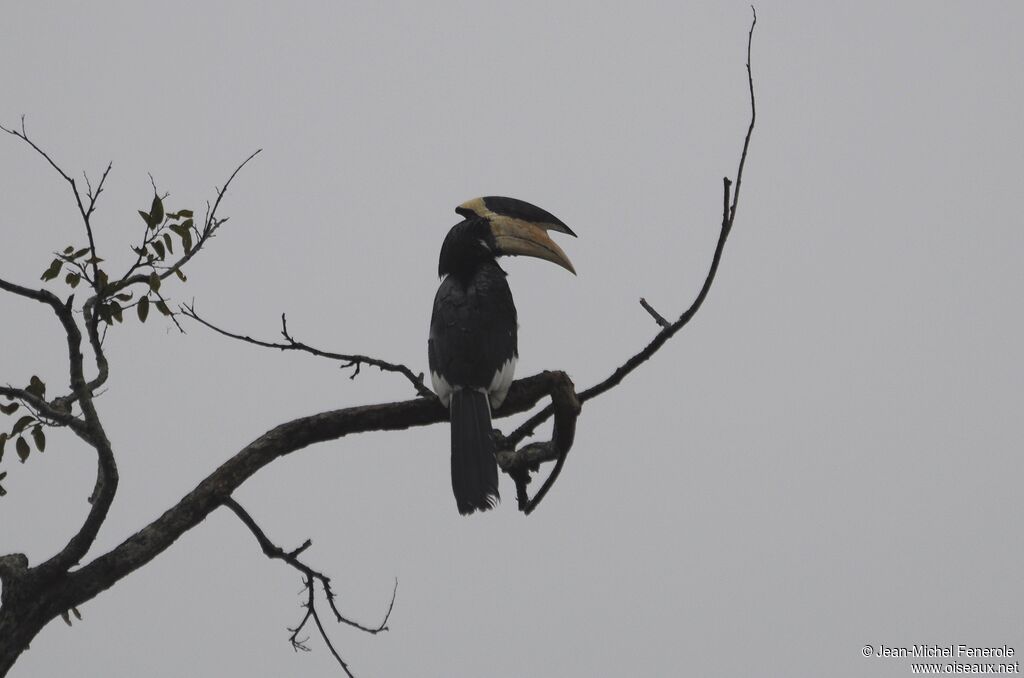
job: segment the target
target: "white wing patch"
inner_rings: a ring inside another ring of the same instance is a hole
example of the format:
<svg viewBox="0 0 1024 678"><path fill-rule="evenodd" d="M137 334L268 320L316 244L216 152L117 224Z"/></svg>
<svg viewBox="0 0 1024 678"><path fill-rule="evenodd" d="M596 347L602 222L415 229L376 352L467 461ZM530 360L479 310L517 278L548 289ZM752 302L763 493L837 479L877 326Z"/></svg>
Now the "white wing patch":
<svg viewBox="0 0 1024 678"><path fill-rule="evenodd" d="M500 408L514 379L516 363L516 358L512 357L502 365L500 369L496 371L486 392L489 396L489 404L492 409ZM452 391L462 388L458 386L454 387L438 372L431 371L431 379L434 392L445 407L449 407ZM479 389L482 393L485 389Z"/></svg>
<svg viewBox="0 0 1024 678"><path fill-rule="evenodd" d="M431 371L431 375L433 390L445 407L449 406L452 390L451 386L444 377L435 371Z"/></svg>
<svg viewBox="0 0 1024 678"><path fill-rule="evenodd" d="M500 407L504 401L514 378L516 363L516 359L514 356L507 360L495 374L488 389L490 404L493 410Z"/></svg>

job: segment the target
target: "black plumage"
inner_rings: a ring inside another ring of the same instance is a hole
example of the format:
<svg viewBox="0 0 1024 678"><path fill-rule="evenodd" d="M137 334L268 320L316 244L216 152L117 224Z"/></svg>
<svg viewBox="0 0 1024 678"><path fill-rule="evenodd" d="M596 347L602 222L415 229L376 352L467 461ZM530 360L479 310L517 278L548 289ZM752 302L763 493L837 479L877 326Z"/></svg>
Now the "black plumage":
<svg viewBox="0 0 1024 678"><path fill-rule="evenodd" d="M551 229L572 232L551 214L517 199L488 197L466 202L455 211L466 218L450 230L441 248L438 273L443 278L434 300L428 344L428 357L434 389L443 404L450 408L451 428L451 468L453 489L460 514L493 508L498 499L498 473L491 424L491 409L500 407L511 384L518 355L517 338L517 314L505 273L496 262L497 255L520 254L548 259L573 271L568 259L544 231Z"/></svg>

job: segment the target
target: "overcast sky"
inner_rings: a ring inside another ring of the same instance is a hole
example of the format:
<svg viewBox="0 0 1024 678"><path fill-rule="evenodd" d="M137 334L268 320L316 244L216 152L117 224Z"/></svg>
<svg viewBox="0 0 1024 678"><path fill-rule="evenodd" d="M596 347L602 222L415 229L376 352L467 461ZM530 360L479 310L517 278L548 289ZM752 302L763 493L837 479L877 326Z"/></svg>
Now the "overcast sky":
<svg viewBox="0 0 1024 678"><path fill-rule="evenodd" d="M395 577L400 584L389 633L374 638L332 626L335 642L359 676L905 676L910 660L861 657L864 645L958 644L1024 647L1021 537L1022 227L1016 204L1022 182L1021 3L760 2L753 56L759 115L735 226L714 289L695 321L620 387L585 406L566 470L542 506L528 519L515 510L513 484L502 478L502 506L487 515L459 517L451 495L447 426L356 436L302 451L266 467L235 494L275 540L289 549L311 537L308 561L333 576L343 611L371 624L385 611ZM745 3L648 3L140 3L7 3L0 26L0 122L11 126L25 113L29 132L71 173L114 165L96 217L98 247L111 268L127 265L155 178L171 209L200 209L237 164L258 147L265 150L237 179L222 208L231 220L168 294L228 328L273 340L284 311L297 338L328 350L367 353L423 370L438 251L459 202L481 195L512 195L550 210L580 236L559 239L580 275L532 259L506 262L521 319L519 375L564 368L581 388L601 380L658 329L636 301L643 295L667 317L680 313L700 288L718 232L722 175L733 176L748 118L745 48L751 12ZM183 336L161 317L113 328L106 341L113 376L98 405L119 459L121 489L92 554L102 553L157 516L237 450L277 423L314 412L414 396L402 379L366 368L354 382L330 362L242 345L188 323ZM220 509L151 564L81 608L84 622L48 625L15 667L14 676L335 676L339 670L318 638L310 654L293 654L286 632L301 616L298 573L265 557L236 517ZM52 432L47 450L22 466L10 451L2 463L9 495L0 501L0 552L25 551L34 564L53 553L80 524L96 470L93 454L66 433ZM66 185L22 143L0 138L0 277L34 285L55 250L84 241ZM21 385L36 373L57 388L66 378L60 329L45 309L0 295L0 382Z"/></svg>

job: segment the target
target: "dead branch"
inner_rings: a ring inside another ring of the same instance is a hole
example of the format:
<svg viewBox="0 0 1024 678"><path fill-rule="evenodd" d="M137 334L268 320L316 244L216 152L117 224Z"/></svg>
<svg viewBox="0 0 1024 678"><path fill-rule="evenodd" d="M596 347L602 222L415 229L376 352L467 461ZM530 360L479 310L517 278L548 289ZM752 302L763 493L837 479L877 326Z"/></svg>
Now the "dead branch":
<svg viewBox="0 0 1024 678"><path fill-rule="evenodd" d="M549 372L549 392L555 417L551 440L532 443L517 450L504 439L499 438L497 459L500 467L513 478L516 486L518 509L529 515L543 499L558 477L574 441L576 422L581 410L581 406L572 381L564 372ZM530 481L530 472L537 471L540 463L552 459L556 461L555 466L533 498L528 498L527 487Z"/></svg>
<svg viewBox="0 0 1024 678"><path fill-rule="evenodd" d="M320 622L316 607L315 582L320 582L329 606L337 621L373 635L388 630L387 624L394 606L397 589L397 579L390 603L381 623L374 627L369 627L344 617L337 608L330 578L299 560L299 556L312 545L311 540L307 540L299 547L289 552L274 544L246 510L232 498L228 497L223 504L231 509L254 535L264 553L268 558L281 560L302 573L307 595L307 599L304 605L306 612L296 627L290 630L289 640L295 650L307 650L303 640L299 640L299 635L310 619L314 620L323 640L347 675L352 675L346 662L341 658Z"/></svg>
<svg viewBox="0 0 1024 678"><path fill-rule="evenodd" d="M579 394L579 401L581 405L617 386L630 373L653 356L664 344L692 319L704 302L717 273L726 241L733 225L738 204L739 188L755 123L756 111L750 58L753 32L756 21L756 11L752 6L753 18L748 36L747 55L747 68L750 97L751 116L743 144L736 176L736 190L732 195L732 203L730 207L730 192L732 183L728 177L723 178L724 195L722 221L718 240L707 276L696 298L677 320L667 325L661 322L665 320L641 298L641 304L663 327L646 346L613 371L608 377ZM555 410L553 403L537 412L504 440L508 444L514 446L533 433L537 427L551 417ZM557 458L553 453L545 461Z"/></svg>
<svg viewBox="0 0 1024 678"><path fill-rule="evenodd" d="M113 500L118 481L118 474L112 450L92 401L92 393L88 388L84 373L83 357L81 351L82 336L72 312L73 296L64 302L47 290L34 290L0 279L0 289L50 306L64 329L68 345L68 366L72 393L54 401L60 403L61 407L23 397L30 394L6 387L11 395L33 404L36 410L49 418L65 423L84 441L97 451L98 462L97 477L90 500L91 507L83 524L61 551L37 568L42 575L49 575L77 564L92 544ZM60 411L75 400L79 401L83 415L82 419L62 416ZM53 161L43 154L53 166Z"/></svg>
<svg viewBox="0 0 1024 678"><path fill-rule="evenodd" d="M661 315L647 302L645 298L641 297L639 302L644 309L650 314L657 324L663 328L669 327L670 323Z"/></svg>
<svg viewBox="0 0 1024 678"><path fill-rule="evenodd" d="M282 313L281 318L282 328L281 333L285 340L285 343L264 341L225 330L200 317L195 310L194 303L180 306L183 315L224 336L257 346L285 351L296 350L342 363L341 368L355 368L349 379L354 379L359 373L360 365L365 364L376 367L382 371L401 374L410 382L418 394L423 397L434 398L434 393L424 385L423 373L416 374L404 364L390 362L360 354L344 354L325 351L295 340L288 330L286 315Z"/></svg>
<svg viewBox="0 0 1024 678"><path fill-rule="evenodd" d="M24 114L21 118L21 129L8 129L0 124L0 130L19 138L29 145L42 157L46 160L55 171L70 185L79 213L83 220L88 238L94 277L96 277L98 264L96 260L96 247L90 218L95 209L96 203L104 182L112 167L112 163L108 164L95 193L89 188L88 193L89 205L85 205L75 179L69 175L41 148L29 138L25 124Z"/></svg>

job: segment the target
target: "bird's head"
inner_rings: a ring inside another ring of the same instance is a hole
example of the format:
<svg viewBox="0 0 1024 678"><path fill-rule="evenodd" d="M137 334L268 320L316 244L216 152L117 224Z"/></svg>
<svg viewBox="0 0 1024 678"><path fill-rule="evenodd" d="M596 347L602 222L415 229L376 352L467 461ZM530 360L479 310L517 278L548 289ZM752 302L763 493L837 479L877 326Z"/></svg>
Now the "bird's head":
<svg viewBox="0 0 1024 678"><path fill-rule="evenodd" d="M554 215L529 203L513 198L489 196L468 201L457 207L455 211L465 219L450 230L442 246L439 264L439 276L473 268L487 261L503 255L519 255L536 257L556 264L575 274L575 269L566 254L548 235L547 231L556 231L575 236L574 232Z"/></svg>

